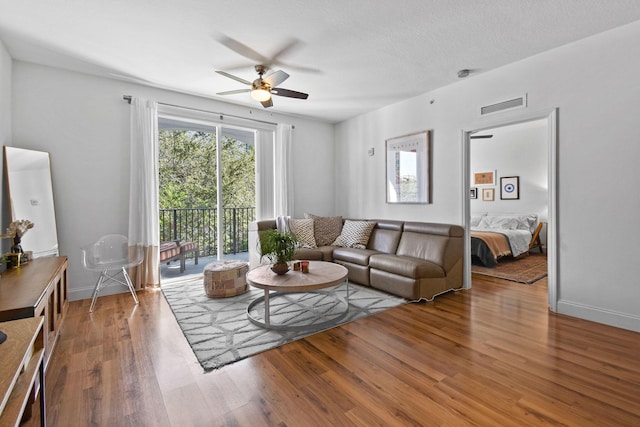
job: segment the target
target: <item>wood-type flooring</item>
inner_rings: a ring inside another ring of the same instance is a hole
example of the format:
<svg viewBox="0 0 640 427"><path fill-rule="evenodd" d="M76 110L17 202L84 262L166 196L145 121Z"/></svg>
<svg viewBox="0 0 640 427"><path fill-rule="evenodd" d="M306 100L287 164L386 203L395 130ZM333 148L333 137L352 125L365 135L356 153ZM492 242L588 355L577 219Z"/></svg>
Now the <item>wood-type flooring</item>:
<svg viewBox="0 0 640 427"><path fill-rule="evenodd" d="M571 426L640 426L640 334L548 312L546 278L529 286L475 275L473 289L438 296L434 302L407 304L268 351L209 373L203 373L159 289L139 293L140 303L136 308L129 293L99 298L93 314L88 314L89 300L72 302L47 374L48 426L463 426L467 425L506 426L566 425ZM37 425L37 413L28 425Z"/></svg>

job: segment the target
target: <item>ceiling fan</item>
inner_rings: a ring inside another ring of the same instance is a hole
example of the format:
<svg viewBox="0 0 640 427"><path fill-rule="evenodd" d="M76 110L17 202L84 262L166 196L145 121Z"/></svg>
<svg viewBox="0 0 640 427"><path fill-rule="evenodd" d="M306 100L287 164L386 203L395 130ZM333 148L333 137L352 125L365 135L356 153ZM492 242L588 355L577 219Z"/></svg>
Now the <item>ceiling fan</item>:
<svg viewBox="0 0 640 427"><path fill-rule="evenodd" d="M267 108L273 106L271 95L275 95L292 98L304 99L308 99L308 94L278 87L276 87L290 77L286 72L279 70L275 71L264 76L269 67L265 65L255 65L255 69L259 76L253 83L224 71L216 70L216 73L232 79L244 84L251 86L251 88L234 90L216 93L219 95L227 95L250 92L252 97L261 103L263 107Z"/></svg>

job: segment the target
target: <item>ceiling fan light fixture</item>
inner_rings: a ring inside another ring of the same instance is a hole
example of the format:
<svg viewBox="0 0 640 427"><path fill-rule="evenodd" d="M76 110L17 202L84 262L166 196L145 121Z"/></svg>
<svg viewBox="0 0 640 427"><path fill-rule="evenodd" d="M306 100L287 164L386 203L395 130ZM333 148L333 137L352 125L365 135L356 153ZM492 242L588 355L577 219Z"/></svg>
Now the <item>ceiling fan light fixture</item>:
<svg viewBox="0 0 640 427"><path fill-rule="evenodd" d="M266 101L270 99L271 95L269 91L263 88L259 88L257 89L252 89L251 94L252 98L260 102L262 102Z"/></svg>

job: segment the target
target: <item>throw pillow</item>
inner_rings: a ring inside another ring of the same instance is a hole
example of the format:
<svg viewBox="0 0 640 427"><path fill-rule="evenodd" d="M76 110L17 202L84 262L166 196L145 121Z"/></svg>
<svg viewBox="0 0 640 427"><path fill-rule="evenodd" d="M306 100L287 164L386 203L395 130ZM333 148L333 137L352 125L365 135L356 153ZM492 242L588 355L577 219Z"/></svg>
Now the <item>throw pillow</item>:
<svg viewBox="0 0 640 427"><path fill-rule="evenodd" d="M341 233L332 244L332 246L339 246L353 248L365 249L373 229L377 222L367 221L361 221L345 220Z"/></svg>
<svg viewBox="0 0 640 427"><path fill-rule="evenodd" d="M314 235L317 246L328 246L340 235L342 228L342 216L330 217L323 217L305 213L305 218L309 219L310 218L314 220Z"/></svg>
<svg viewBox="0 0 640 427"><path fill-rule="evenodd" d="M299 245L299 247L306 248L315 248L317 247L314 235L314 219L289 219L289 227L291 228L291 232L295 235Z"/></svg>

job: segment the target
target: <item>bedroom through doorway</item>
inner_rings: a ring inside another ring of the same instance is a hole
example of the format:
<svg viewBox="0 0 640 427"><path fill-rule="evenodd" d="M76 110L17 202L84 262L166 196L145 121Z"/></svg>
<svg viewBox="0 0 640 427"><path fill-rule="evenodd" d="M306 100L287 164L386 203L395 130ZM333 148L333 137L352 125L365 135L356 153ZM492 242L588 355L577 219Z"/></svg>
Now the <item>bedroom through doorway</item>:
<svg viewBox="0 0 640 427"><path fill-rule="evenodd" d="M531 285L548 276L547 251L547 232L549 221L549 164L548 119L545 118L495 127L472 133L469 137L469 174L470 180L469 213L471 273L489 276Z"/></svg>

